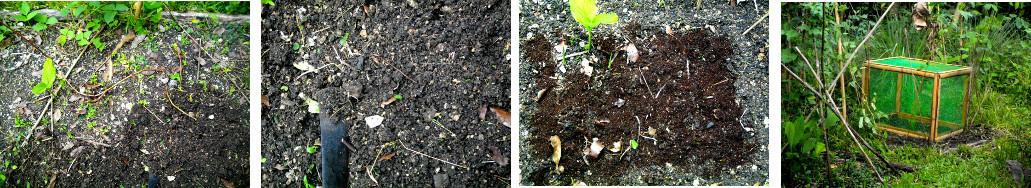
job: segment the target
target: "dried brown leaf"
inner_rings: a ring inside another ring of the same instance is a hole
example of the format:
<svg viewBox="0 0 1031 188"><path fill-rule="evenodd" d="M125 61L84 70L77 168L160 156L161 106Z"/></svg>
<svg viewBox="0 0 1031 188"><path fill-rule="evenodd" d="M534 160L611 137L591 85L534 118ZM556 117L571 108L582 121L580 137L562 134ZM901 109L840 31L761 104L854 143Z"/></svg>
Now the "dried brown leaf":
<svg viewBox="0 0 1031 188"><path fill-rule="evenodd" d="M488 109L486 105L482 105L478 110L479 114L479 120L481 121L485 120L486 116L487 109Z"/></svg>
<svg viewBox="0 0 1031 188"><path fill-rule="evenodd" d="M214 35L221 35L226 31L225 29L220 27L221 28L218 28L211 33Z"/></svg>
<svg viewBox="0 0 1031 188"><path fill-rule="evenodd" d="M269 98L265 95L261 95L261 100L262 104L266 106L266 107L270 107L271 106L270 103Z"/></svg>
<svg viewBox="0 0 1031 188"><path fill-rule="evenodd" d="M489 146L488 148L492 150L493 154L491 158L491 160L495 161L497 163L501 166L506 166L508 163L509 158L500 152L499 152L498 148L493 146Z"/></svg>
<svg viewBox="0 0 1031 188"><path fill-rule="evenodd" d="M277 164L274 168L278 170L287 170L288 168L280 164Z"/></svg>
<svg viewBox="0 0 1031 188"><path fill-rule="evenodd" d="M227 188L236 188L235 184L227 180L219 178L224 185L226 185Z"/></svg>
<svg viewBox="0 0 1031 188"><path fill-rule="evenodd" d="M550 139L551 145L554 149L554 151L551 157L552 161L555 163L556 167L557 170L561 156L561 143L560 139L557 135L555 136L551 136Z"/></svg>
<svg viewBox="0 0 1031 188"><path fill-rule="evenodd" d="M378 160L377 158L377 162L383 161L386 160L390 160L394 155L395 157L396 152L392 152L388 154L379 158Z"/></svg>
<svg viewBox="0 0 1031 188"><path fill-rule="evenodd" d="M503 124L508 127L510 124L511 119L510 117L510 113L500 108L492 107L491 106L491 110L492 110L497 114L499 119L502 123Z"/></svg>

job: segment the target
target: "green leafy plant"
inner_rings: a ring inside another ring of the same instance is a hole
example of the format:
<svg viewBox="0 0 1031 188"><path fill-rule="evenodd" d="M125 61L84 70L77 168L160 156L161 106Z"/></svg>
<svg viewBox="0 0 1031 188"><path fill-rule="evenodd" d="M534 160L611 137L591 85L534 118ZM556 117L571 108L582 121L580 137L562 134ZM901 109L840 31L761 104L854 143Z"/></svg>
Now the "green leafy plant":
<svg viewBox="0 0 1031 188"><path fill-rule="evenodd" d="M341 39L339 43L342 45L340 46L346 47L348 46L347 42L348 36L349 38L349 33L345 33L344 37Z"/></svg>
<svg viewBox="0 0 1031 188"><path fill-rule="evenodd" d="M41 82L36 84L32 89L32 92L37 95L41 94L53 86L53 84L56 79L56 70L54 67L52 59L47 58L42 69Z"/></svg>
<svg viewBox="0 0 1031 188"><path fill-rule="evenodd" d="M318 146L309 146L311 147L307 147L306 150L309 153L314 153L318 150Z"/></svg>
<svg viewBox="0 0 1031 188"><path fill-rule="evenodd" d="M31 7L27 2L23 1L21 6L19 10L20 15L13 16L14 19L23 22L34 21L37 23L31 27L35 30L39 31L43 30L49 27L49 26L58 22L56 18L47 16L40 14L38 14L38 10L32 12Z"/></svg>
<svg viewBox="0 0 1031 188"><path fill-rule="evenodd" d="M616 23L618 19L618 15L611 13L597 14L596 0L570 0L569 3L571 13L576 21L580 23L587 30L588 36L588 44L585 48L586 50L590 50L592 37L592 29L603 23Z"/></svg>

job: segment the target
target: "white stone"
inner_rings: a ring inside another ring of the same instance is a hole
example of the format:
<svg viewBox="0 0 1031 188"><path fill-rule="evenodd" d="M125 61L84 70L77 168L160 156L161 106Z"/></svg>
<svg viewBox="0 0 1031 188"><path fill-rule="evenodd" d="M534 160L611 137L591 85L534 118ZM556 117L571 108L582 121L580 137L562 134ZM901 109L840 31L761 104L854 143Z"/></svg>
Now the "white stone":
<svg viewBox="0 0 1031 188"><path fill-rule="evenodd" d="M365 120L367 124L368 124L370 128L374 128L382 124L383 121L385 120L384 117L378 115L375 115L371 116L365 117Z"/></svg>

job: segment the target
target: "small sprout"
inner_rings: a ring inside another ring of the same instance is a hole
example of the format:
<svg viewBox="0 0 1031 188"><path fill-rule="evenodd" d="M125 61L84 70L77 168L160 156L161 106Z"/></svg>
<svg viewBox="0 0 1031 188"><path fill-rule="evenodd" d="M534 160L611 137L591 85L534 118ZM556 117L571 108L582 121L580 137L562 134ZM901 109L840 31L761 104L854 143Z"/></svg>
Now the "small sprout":
<svg viewBox="0 0 1031 188"><path fill-rule="evenodd" d="M633 140L630 140L630 145L631 149L637 149L638 145L638 144L635 140L631 139Z"/></svg>
<svg viewBox="0 0 1031 188"><path fill-rule="evenodd" d="M311 147L307 147L306 149L308 153L315 153L317 151L318 147L319 146L309 146Z"/></svg>
<svg viewBox="0 0 1031 188"><path fill-rule="evenodd" d="M398 94L396 94L396 96L395 94L393 98L398 99L402 99L402 95Z"/></svg>
<svg viewBox="0 0 1031 188"><path fill-rule="evenodd" d="M293 43L293 48L294 50L298 50L300 46L299 45L298 43Z"/></svg>
<svg viewBox="0 0 1031 188"><path fill-rule="evenodd" d="M600 143L598 138L593 138L593 141L590 147L590 150L589 155L593 158L597 158L603 149L604 145Z"/></svg>
<svg viewBox="0 0 1031 188"><path fill-rule="evenodd" d="M286 86L282 86L279 88L283 91L288 91L288 87Z"/></svg>

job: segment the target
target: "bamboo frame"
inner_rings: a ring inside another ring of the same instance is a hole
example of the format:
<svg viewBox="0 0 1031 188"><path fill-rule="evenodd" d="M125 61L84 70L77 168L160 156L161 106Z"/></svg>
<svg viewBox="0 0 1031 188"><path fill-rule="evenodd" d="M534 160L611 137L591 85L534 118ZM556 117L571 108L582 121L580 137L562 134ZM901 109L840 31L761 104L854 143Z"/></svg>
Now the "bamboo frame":
<svg viewBox="0 0 1031 188"><path fill-rule="evenodd" d="M897 73L895 92L895 112L888 115L896 115L900 118L910 121L915 121L929 124L930 128L929 132L921 132L892 126L886 124L878 123L878 128L886 131L905 136L924 139L933 142L939 141L958 134L964 131L966 126L969 107L967 100L969 96L965 91L963 95L961 122L958 124L940 120L941 92L941 80L950 77L964 75L972 73L972 68L958 65L952 65L962 67L954 70L939 72L935 72L919 69L876 63L874 61L896 58L925 62L929 64L937 62L905 57L890 57L881 59L867 60L863 65L863 96L865 100L869 98L869 87L870 72L870 68ZM931 108L931 117L924 117L908 113L901 112L901 103L902 87L904 75L908 75L919 76L932 79L933 83ZM938 132L938 126L946 126L957 130L939 135ZM965 78L964 91L970 90L970 77Z"/></svg>

